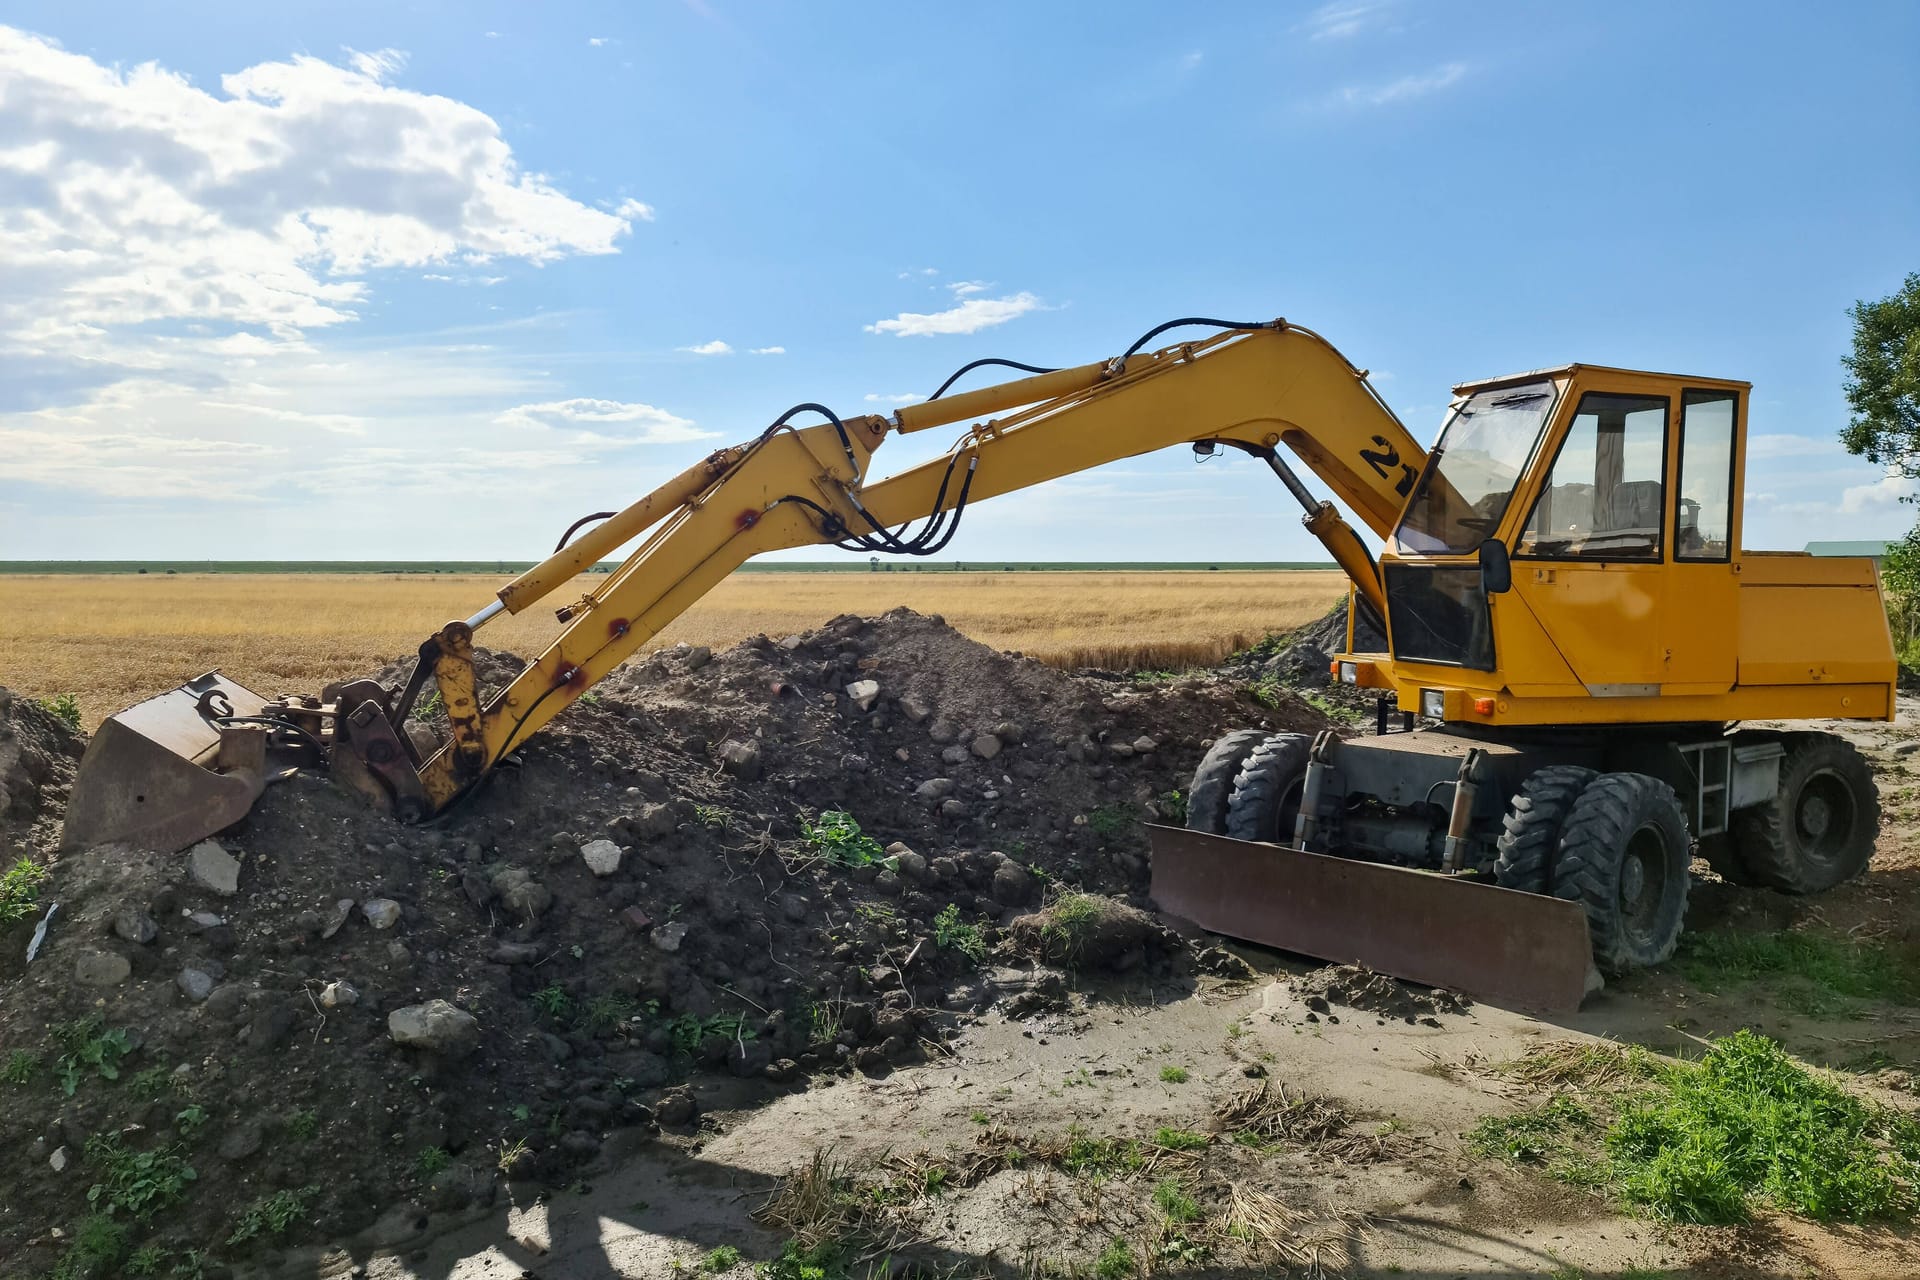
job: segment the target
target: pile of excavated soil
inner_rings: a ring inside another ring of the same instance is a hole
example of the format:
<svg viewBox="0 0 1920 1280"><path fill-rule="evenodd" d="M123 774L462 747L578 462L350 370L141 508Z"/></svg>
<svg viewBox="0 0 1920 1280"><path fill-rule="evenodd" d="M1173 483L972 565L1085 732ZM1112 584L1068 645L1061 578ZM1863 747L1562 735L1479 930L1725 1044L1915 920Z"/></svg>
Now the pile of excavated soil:
<svg viewBox="0 0 1920 1280"><path fill-rule="evenodd" d="M71 1256L86 1213L114 1199L129 1151L196 1175L87 1228L106 1246L240 1260L312 1238L369 1245L410 1231L420 1214L490 1203L507 1176L565 1186L654 1131L695 1121L689 1077L709 1069L792 1089L819 1070L884 1070L1030 978L982 964L1015 920L1069 889L1142 902L1147 866L1141 819L1173 817L1193 766L1213 738L1230 727L1319 728L1321 714L1283 695L1278 709L1253 703L1239 679L1199 676L1153 685L1066 673L971 642L935 619L900 610L877 619L844 617L802 637L752 639L720 654L680 647L621 669L498 768L491 783L433 826L401 827L316 775L274 785L245 821L191 851L161 856L108 847L54 856L59 797L79 742L18 701L0 760L25 847L50 868L40 901L62 904L37 960L21 966L30 919L0 929L9 968L0 969L0 1274L36 1274ZM1151 971L1184 962L1141 930L1103 964ZM849 813L873 844L836 836L806 834L825 811ZM498 688L523 665L508 655L481 654L482 681Z"/></svg>
<svg viewBox="0 0 1920 1280"><path fill-rule="evenodd" d="M0 870L31 848L51 844L79 758L84 749L84 739L64 721L35 702L0 687Z"/></svg>
<svg viewBox="0 0 1920 1280"><path fill-rule="evenodd" d="M1473 1003L1465 996L1443 988L1427 988L1411 985L1360 966L1340 965L1316 969L1293 980L1293 992L1313 1011L1324 1013L1333 1004L1411 1023L1424 1017L1465 1012Z"/></svg>

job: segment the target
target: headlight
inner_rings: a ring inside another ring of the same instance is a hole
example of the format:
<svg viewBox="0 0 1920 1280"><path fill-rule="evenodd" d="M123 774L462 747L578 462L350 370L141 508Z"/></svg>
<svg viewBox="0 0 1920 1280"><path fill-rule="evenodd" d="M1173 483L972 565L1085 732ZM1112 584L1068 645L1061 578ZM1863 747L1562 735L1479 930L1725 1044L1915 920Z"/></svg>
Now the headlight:
<svg viewBox="0 0 1920 1280"><path fill-rule="evenodd" d="M1445 719L1445 700L1444 691L1435 689L1422 689L1421 694L1421 714L1429 719L1441 720Z"/></svg>
<svg viewBox="0 0 1920 1280"><path fill-rule="evenodd" d="M1358 681L1358 674L1357 663L1342 661L1339 665L1339 683L1350 685L1356 685Z"/></svg>

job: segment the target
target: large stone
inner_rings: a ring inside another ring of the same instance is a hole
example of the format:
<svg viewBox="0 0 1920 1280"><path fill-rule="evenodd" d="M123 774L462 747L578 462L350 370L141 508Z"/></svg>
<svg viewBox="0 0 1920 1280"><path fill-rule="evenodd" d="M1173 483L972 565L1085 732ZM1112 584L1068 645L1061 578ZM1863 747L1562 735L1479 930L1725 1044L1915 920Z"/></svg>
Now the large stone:
<svg viewBox="0 0 1920 1280"><path fill-rule="evenodd" d="M668 954L676 953L681 949L688 932L688 925L681 922L669 922L656 927L651 931L650 940L655 949Z"/></svg>
<svg viewBox="0 0 1920 1280"><path fill-rule="evenodd" d="M581 848L581 855L591 873L597 877L608 877L618 872L622 859L622 849L612 841L605 839L597 839L588 843Z"/></svg>
<svg viewBox="0 0 1920 1280"><path fill-rule="evenodd" d="M932 706L923 695L915 693L907 693L898 700L902 712L910 722L918 724L926 720L933 712Z"/></svg>
<svg viewBox="0 0 1920 1280"><path fill-rule="evenodd" d="M88 950L80 953L74 964L74 979L79 983L92 986L108 986L117 984L127 979L131 973L131 963L125 956L110 951Z"/></svg>
<svg viewBox="0 0 1920 1280"><path fill-rule="evenodd" d="M850 700L863 712L872 710L880 694L880 685L876 680L863 679L849 683L846 687L845 691Z"/></svg>
<svg viewBox="0 0 1920 1280"><path fill-rule="evenodd" d="M464 1058L477 1047L479 1036L478 1022L472 1015L442 999L433 1000L395 1010L388 1017L389 1033L395 1042L404 1046L427 1050L451 1059Z"/></svg>
<svg viewBox="0 0 1920 1280"><path fill-rule="evenodd" d="M385 930L393 928L400 920L402 911L401 906L397 901L386 898L374 898L362 902L360 908L363 915L375 930Z"/></svg>
<svg viewBox="0 0 1920 1280"><path fill-rule="evenodd" d="M971 743L972 753L984 760L991 760L1003 751L1003 743L999 737L991 733L982 733L974 737Z"/></svg>
<svg viewBox="0 0 1920 1280"><path fill-rule="evenodd" d="M195 968L186 968L181 971L176 979L176 984L187 1000L193 1003L202 1003L212 994L215 984L214 978L205 971Z"/></svg>
<svg viewBox="0 0 1920 1280"><path fill-rule="evenodd" d="M677 829L677 818L673 805L665 803L649 803L641 806L633 816L630 826L636 836L648 839L655 839L672 834Z"/></svg>
<svg viewBox="0 0 1920 1280"><path fill-rule="evenodd" d="M916 787L914 794L916 799L926 804L933 804L948 796L954 789L955 784L952 779L941 777L927 780Z"/></svg>
<svg viewBox="0 0 1920 1280"><path fill-rule="evenodd" d="M928 728L929 737L936 743L944 745L954 743L960 737L960 727L943 718L936 718Z"/></svg>
<svg viewBox="0 0 1920 1280"><path fill-rule="evenodd" d="M323 940L333 938L346 923L355 905L353 900L349 898L335 900L334 905L321 930L320 935Z"/></svg>
<svg viewBox="0 0 1920 1280"><path fill-rule="evenodd" d="M994 872L991 887L992 896L996 902L1004 906L1024 906L1032 900L1036 887L1034 877L1027 869L1009 861Z"/></svg>
<svg viewBox="0 0 1920 1280"><path fill-rule="evenodd" d="M493 877L492 885L504 906L510 911L529 920L536 918L545 912L553 903L552 892L533 878L525 868L510 867L502 870Z"/></svg>
<svg viewBox="0 0 1920 1280"><path fill-rule="evenodd" d="M193 846L188 853L188 872L191 883L222 896L231 896L237 892L240 864L215 841L205 840Z"/></svg>
<svg viewBox="0 0 1920 1280"><path fill-rule="evenodd" d="M756 742L733 739L728 739L719 746L718 754L725 771L744 781L750 782L758 780L761 775L763 765L760 747Z"/></svg>
<svg viewBox="0 0 1920 1280"><path fill-rule="evenodd" d="M112 933L123 940L137 944L151 943L158 935L158 925L148 913L137 905L128 903L121 906L114 914L111 925Z"/></svg>
<svg viewBox="0 0 1920 1280"><path fill-rule="evenodd" d="M345 981L336 980L327 983L320 992L319 1001L326 1008L348 1007L357 1004L360 998L359 992Z"/></svg>

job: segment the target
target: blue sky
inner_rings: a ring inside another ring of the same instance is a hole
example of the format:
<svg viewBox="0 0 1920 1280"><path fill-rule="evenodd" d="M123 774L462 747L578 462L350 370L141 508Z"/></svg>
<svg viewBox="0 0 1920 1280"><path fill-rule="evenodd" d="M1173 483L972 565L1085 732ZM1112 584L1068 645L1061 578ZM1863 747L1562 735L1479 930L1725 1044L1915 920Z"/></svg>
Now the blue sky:
<svg viewBox="0 0 1920 1280"><path fill-rule="evenodd" d="M1744 378L1755 382L1746 544L1794 548L1813 538L1894 536L1911 524L1910 488L1837 449L1848 304L1892 291L1920 262L1920 6L1740 4L979 5L465 4L127 6L10 4L0 34L0 558L534 558L580 513L622 505L718 443L746 437L797 400L875 412L981 354L1066 365L1114 353L1155 322L1181 314L1290 318L1320 330L1365 368L1419 438L1431 439L1453 381L1576 360ZM1279 559L1318 556L1271 476L1249 464L1196 467L1180 449L974 508L949 558ZM882 448L880 471L917 461L939 442L908 439Z"/></svg>

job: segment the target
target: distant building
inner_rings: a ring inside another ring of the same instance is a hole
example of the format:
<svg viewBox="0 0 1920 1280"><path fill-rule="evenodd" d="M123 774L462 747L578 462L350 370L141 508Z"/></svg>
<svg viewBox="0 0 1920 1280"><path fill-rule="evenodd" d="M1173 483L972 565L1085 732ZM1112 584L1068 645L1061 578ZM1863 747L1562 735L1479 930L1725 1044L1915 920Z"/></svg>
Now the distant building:
<svg viewBox="0 0 1920 1280"><path fill-rule="evenodd" d="M1884 540L1844 540L1840 541L1814 541L1806 544L1805 550L1808 554L1825 557L1867 557L1879 562L1883 560L1891 543Z"/></svg>

